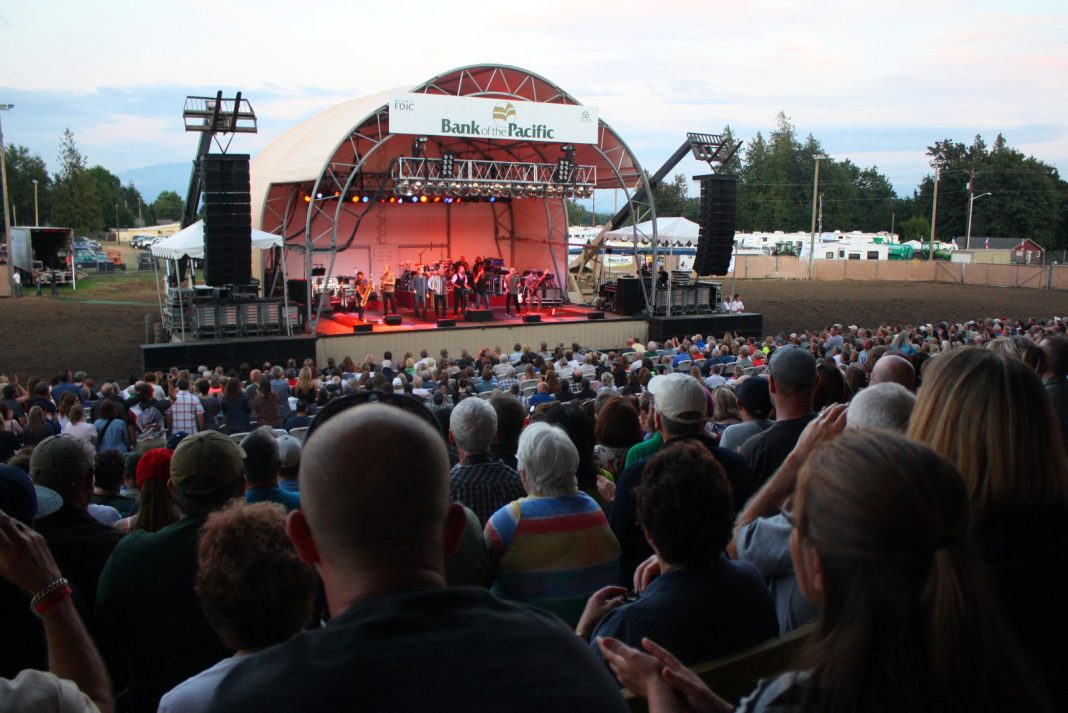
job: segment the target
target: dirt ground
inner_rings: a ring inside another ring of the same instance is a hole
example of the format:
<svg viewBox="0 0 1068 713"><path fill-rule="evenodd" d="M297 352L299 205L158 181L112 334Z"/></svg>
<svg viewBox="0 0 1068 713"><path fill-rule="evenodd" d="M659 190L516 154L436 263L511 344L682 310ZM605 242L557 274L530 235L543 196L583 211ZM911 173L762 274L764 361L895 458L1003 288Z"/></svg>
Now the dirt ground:
<svg viewBox="0 0 1068 713"><path fill-rule="evenodd" d="M1068 314L1068 292L1016 288L966 287L932 283L830 282L739 280L735 286L748 310L764 314L765 332L772 334L819 328L835 323L875 326L883 322L898 324L969 320L995 316L1014 318L1044 318ZM0 355L0 373L18 375L24 381L30 375L50 376L64 366L84 370L97 379L109 377L123 381L140 370L139 346L144 338L144 315L156 311L154 289L131 282L108 284L91 294L95 302L70 302L67 298L35 297L28 288L26 298L0 300L0 333L6 336ZM137 300L142 304L122 303Z"/></svg>

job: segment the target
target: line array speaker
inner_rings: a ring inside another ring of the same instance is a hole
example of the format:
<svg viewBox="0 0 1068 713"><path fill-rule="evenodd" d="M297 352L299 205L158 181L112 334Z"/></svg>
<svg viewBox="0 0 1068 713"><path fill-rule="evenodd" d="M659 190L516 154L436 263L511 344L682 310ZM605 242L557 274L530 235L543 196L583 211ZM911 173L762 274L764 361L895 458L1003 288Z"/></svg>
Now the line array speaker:
<svg viewBox="0 0 1068 713"><path fill-rule="evenodd" d="M203 184L205 267L205 282L211 286L242 285L251 283L251 212L249 158L248 154L210 154L201 158L199 167Z"/></svg>
<svg viewBox="0 0 1068 713"><path fill-rule="evenodd" d="M701 191L699 219L699 239L693 268L698 275L725 275L728 271L733 250L736 221L737 197L737 178L733 176L713 174L696 177L700 181Z"/></svg>

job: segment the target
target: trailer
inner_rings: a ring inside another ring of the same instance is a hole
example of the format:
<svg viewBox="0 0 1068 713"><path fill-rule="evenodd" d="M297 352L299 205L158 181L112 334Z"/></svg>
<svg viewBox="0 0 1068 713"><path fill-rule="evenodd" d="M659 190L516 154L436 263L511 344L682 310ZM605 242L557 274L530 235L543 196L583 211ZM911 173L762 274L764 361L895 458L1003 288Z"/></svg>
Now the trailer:
<svg viewBox="0 0 1068 713"><path fill-rule="evenodd" d="M12 227L10 231L11 237L11 264L28 275L42 274L47 285L49 272L54 275L57 284L65 284L73 282L73 230L69 228L41 227Z"/></svg>

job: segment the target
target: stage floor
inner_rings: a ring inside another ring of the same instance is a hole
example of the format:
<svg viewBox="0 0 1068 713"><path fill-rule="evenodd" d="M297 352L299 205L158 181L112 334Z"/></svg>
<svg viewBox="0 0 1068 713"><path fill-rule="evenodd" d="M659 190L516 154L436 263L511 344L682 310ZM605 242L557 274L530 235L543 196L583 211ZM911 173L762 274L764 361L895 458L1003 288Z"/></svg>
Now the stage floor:
<svg viewBox="0 0 1068 713"><path fill-rule="evenodd" d="M437 330L436 317L426 321L418 318L409 309L400 313L402 321L400 325L386 325L380 312L366 311L364 324L372 324L374 333L401 333L414 331ZM541 315L541 324L566 324L589 321L588 315L599 310L570 304L551 307L547 306L532 313ZM353 326L361 323L356 313L337 312L329 314L324 314L319 324L318 336L353 335ZM482 329L505 326L527 326L538 323L526 323L521 316L507 316L503 308L493 308L493 321L477 322L469 322L460 317L454 318L450 312L446 318L456 320L456 327L447 329ZM628 317L609 312L604 312L604 321L634 320ZM524 311L523 316L530 314Z"/></svg>

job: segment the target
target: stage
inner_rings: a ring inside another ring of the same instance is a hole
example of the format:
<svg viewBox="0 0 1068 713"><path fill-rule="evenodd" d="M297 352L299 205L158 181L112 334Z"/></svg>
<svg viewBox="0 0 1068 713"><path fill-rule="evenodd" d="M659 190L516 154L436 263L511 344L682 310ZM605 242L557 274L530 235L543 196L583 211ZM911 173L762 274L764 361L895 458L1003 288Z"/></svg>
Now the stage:
<svg viewBox="0 0 1068 713"><path fill-rule="evenodd" d="M200 365L234 368L243 363L257 365L267 361L284 364L287 359L313 358L321 366L330 358L340 361L347 355L359 364L369 353L379 360L387 349L399 360L407 351L417 356L423 349L436 358L442 349L457 357L464 349L473 354L483 347L499 347L507 354L517 342L538 351L543 341L550 347L575 343L602 351L624 348L630 339L645 344L651 339L659 341L672 337L687 337L698 334L719 339L729 330L756 338L762 336L762 316L754 313L691 315L665 317L627 316L604 311L604 319L589 319L597 310L575 305L561 305L554 308L546 307L540 312L541 323L528 323L519 318L506 316L503 309L493 309L494 320L489 322L469 322L457 319L455 327L439 327L436 322L416 319L409 310L401 314L401 325L382 324L382 313L365 312L371 331L353 333L353 326L361 324L356 314L344 312L322 316L318 335L300 334L289 337L258 337L196 340L142 346L142 367L146 370L165 370L171 367L194 368Z"/></svg>

